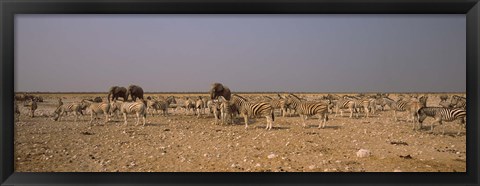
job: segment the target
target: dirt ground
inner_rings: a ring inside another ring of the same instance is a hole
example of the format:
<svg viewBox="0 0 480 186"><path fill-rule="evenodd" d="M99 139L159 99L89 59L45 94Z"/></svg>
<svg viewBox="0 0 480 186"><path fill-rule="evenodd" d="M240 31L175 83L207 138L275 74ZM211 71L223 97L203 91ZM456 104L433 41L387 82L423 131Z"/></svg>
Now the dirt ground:
<svg viewBox="0 0 480 186"><path fill-rule="evenodd" d="M253 118L249 130L244 128L243 119L238 119L237 125L215 125L213 116L202 115L199 119L192 114L186 115L181 111L171 111L169 117L147 115L147 126L135 126L134 117L129 115L128 126L123 125L123 119L118 118L105 124L94 126L89 125L90 116L83 116L77 123L73 123L73 115L60 122L55 122L45 116L31 118L25 115L27 111L20 104L22 114L19 121L15 123L15 171L20 172L281 172L285 171L292 172L466 172L466 143L465 128L457 122L447 122L436 127L434 133L429 132L432 118L426 118L423 130L413 131L411 123L406 123L406 113L399 113L400 122L393 122L391 111L379 111L370 118L348 118L348 110L344 117L330 115L325 129L317 128L319 121L315 117L307 120L308 128L302 128L299 117L275 117L274 129L269 131L265 130L266 122L265 118ZM54 111L58 97L63 97L65 103L97 95L52 94L44 96L45 102L39 103L38 115ZM430 93L427 106L438 106L439 96ZM357 158L357 153L361 148L370 151L370 156ZM444 128L445 134L441 132Z"/></svg>

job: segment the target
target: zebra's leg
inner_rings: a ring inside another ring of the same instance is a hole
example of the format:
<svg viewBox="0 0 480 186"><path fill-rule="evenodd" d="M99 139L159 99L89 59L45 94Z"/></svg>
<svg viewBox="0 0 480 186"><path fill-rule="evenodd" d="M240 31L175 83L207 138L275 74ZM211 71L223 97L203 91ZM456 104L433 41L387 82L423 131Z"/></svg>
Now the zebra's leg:
<svg viewBox="0 0 480 186"><path fill-rule="evenodd" d="M303 115L304 114L299 114L302 121L302 124L305 129L306 126L305 119Z"/></svg>
<svg viewBox="0 0 480 186"><path fill-rule="evenodd" d="M91 119L89 123L91 125L94 119L94 115L93 117L94 113L95 112L91 112L90 117L91 115Z"/></svg>
<svg viewBox="0 0 480 186"><path fill-rule="evenodd" d="M368 107L369 106L365 107L365 110L366 114L365 118L368 118L369 117L369 113L370 111Z"/></svg>
<svg viewBox="0 0 480 186"><path fill-rule="evenodd" d="M398 121L396 115L396 109L392 109L393 111L394 120L395 122Z"/></svg>
<svg viewBox="0 0 480 186"><path fill-rule="evenodd" d="M327 117L327 113L323 113L325 114L319 114L319 123L320 121L318 129L319 128L325 128L326 126L326 122L328 115Z"/></svg>
<svg viewBox="0 0 480 186"><path fill-rule="evenodd" d="M322 127L323 125L323 120L322 122L323 116L322 118L323 115L322 114L318 114L317 116L319 120L319 124L318 128L324 128Z"/></svg>
<svg viewBox="0 0 480 186"><path fill-rule="evenodd" d="M74 111L74 123L76 123L78 117L78 113Z"/></svg>
<svg viewBox="0 0 480 186"><path fill-rule="evenodd" d="M108 121L109 119L108 113L106 112L104 112L105 118L105 126Z"/></svg>
<svg viewBox="0 0 480 186"><path fill-rule="evenodd" d="M247 114L243 114L244 119L245 123L245 129L249 128L248 127L248 115Z"/></svg>
<svg viewBox="0 0 480 186"><path fill-rule="evenodd" d="M124 121L125 126L127 126L127 117L126 113L123 113Z"/></svg>
<svg viewBox="0 0 480 186"><path fill-rule="evenodd" d="M137 115L136 121L136 125L134 126L138 126L139 124L140 117L140 113L138 112L136 112L136 117Z"/></svg>

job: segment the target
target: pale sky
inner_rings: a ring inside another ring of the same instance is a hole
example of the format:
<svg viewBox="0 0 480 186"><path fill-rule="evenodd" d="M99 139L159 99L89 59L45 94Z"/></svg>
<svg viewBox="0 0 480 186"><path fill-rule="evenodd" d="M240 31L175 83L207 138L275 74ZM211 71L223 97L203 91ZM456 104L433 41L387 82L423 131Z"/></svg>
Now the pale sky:
<svg viewBox="0 0 480 186"><path fill-rule="evenodd" d="M233 91L331 92L466 92L466 20L464 14L436 15L245 15L36 15L22 14L15 17L15 91L80 92L105 92L113 85L126 86L133 84L141 85L146 92L208 91L212 82L224 83Z"/></svg>

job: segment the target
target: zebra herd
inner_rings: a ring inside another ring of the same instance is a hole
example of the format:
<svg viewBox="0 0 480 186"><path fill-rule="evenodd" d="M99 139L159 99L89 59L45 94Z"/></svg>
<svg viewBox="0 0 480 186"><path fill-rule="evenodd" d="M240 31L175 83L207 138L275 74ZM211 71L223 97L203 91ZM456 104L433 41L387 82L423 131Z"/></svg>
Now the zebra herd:
<svg viewBox="0 0 480 186"><path fill-rule="evenodd" d="M61 121L64 114L74 114L74 123L85 111L90 113L90 125L98 119L97 115L104 115L106 124L112 117L116 117L122 113L125 125L127 125L127 115L136 114L136 125L140 124L140 118L144 127L146 122L147 113L152 116L157 115L169 116L169 109L183 109L185 113L199 117L203 115L213 115L216 124L235 123L238 116L243 117L246 130L248 127L250 118L265 117L267 124L265 128L271 130L275 121L275 111L279 111L282 118L294 115L299 115L302 126L306 127L306 118L316 116L319 120L318 128L325 128L330 114L343 116L343 112L347 110L350 118L359 118L359 114L363 112L363 117L368 118L380 111L385 111L385 105L392 111L392 120L398 121L397 112L406 112L408 116L407 122L412 122L413 129L422 128L422 123L428 116L435 119L431 126L431 132L435 123L442 124L443 121L448 122L458 120L465 124L466 112L466 98L461 96L453 95L450 100L444 95L440 96L441 101L438 107L427 107L428 96L414 95L410 97L404 97L394 100L387 94L366 95L360 94L354 96L348 95L341 96L329 94L318 99L308 100L292 93L284 95L277 94L276 97L260 96L246 98L237 94L214 96L214 94L209 98L204 96L179 98L172 95L165 98L148 97L144 101L143 94L136 101L109 99L109 95L105 100L100 99L90 100L85 99L65 105L59 98L57 107L51 116L54 121ZM24 102L24 106L30 109L32 118L34 113L38 107L36 98ZM20 113L16 101L14 107L17 120Z"/></svg>

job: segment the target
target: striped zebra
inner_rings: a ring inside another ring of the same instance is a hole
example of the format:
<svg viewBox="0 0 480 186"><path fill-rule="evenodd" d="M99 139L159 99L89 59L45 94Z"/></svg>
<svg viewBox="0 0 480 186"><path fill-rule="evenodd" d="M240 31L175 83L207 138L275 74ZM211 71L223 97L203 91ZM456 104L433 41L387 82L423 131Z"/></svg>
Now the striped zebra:
<svg viewBox="0 0 480 186"><path fill-rule="evenodd" d="M191 110L195 115L195 102L191 99L187 97L184 103L185 111L186 115L188 115L188 112Z"/></svg>
<svg viewBox="0 0 480 186"><path fill-rule="evenodd" d="M24 103L24 107L27 107L30 111L30 117L34 118L35 117L34 114L36 109L38 108L37 101L34 97L33 99L32 99L29 101L25 101Z"/></svg>
<svg viewBox="0 0 480 186"><path fill-rule="evenodd" d="M159 102L158 101L153 99L148 99L147 97L147 113L150 113L153 117L155 112L158 114L158 110L160 110L159 106Z"/></svg>
<svg viewBox="0 0 480 186"><path fill-rule="evenodd" d="M435 119L431 126L431 132L433 132L433 127L434 123L439 122L437 123L442 124L442 121L451 122L451 121L460 120L462 124L465 124L466 112L466 110L458 108L453 108L433 107L424 107L418 110L420 128L422 128L422 124L426 117L431 117ZM443 135L444 133L444 129L442 133Z"/></svg>
<svg viewBox="0 0 480 186"><path fill-rule="evenodd" d="M54 112L55 115L53 119L55 121L61 121L62 114L63 115L67 113L73 113L74 115L74 122L76 122L78 118L79 115L81 115L82 108L86 107L85 106L85 104L80 102L72 102L74 103L64 104L59 106Z"/></svg>
<svg viewBox="0 0 480 186"><path fill-rule="evenodd" d="M451 102L450 100L452 106L454 107L452 108L461 108L465 110L466 110L466 98L464 97L459 96L455 95L454 94L451 98Z"/></svg>
<svg viewBox="0 0 480 186"><path fill-rule="evenodd" d="M209 115L213 114L214 110L213 111L214 107L214 100L208 100L206 103Z"/></svg>
<svg viewBox="0 0 480 186"><path fill-rule="evenodd" d="M310 116L317 115L320 122L318 128L325 128L326 126L326 122L328 119L329 101L325 102L322 101L306 102L297 97L292 94L290 94L287 99L289 99L294 108L300 116L301 119L303 124L303 127L307 127L305 121L307 116Z"/></svg>
<svg viewBox="0 0 480 186"><path fill-rule="evenodd" d="M110 112L109 110L110 117L115 117L115 119L118 119L119 117L119 113L121 113L121 108L124 101L116 100L112 101L114 102L110 102Z"/></svg>
<svg viewBox="0 0 480 186"><path fill-rule="evenodd" d="M383 99L387 105L391 108L393 112L393 116L395 121L399 121L396 115L396 112L403 112L408 111L409 113L408 115L412 117L412 122L415 122L416 113L420 108L418 107L425 107L426 105L426 101L428 97L424 96L422 96L419 100L419 104L418 102L414 100L410 100L406 101L402 99L395 101L390 98L385 98ZM407 117L407 121L408 123L408 119Z"/></svg>
<svg viewBox="0 0 480 186"><path fill-rule="evenodd" d="M200 117L202 113L205 114L204 106L204 102L201 97L200 95L197 100L195 102L195 108L194 108L196 112L198 118Z"/></svg>
<svg viewBox="0 0 480 186"><path fill-rule="evenodd" d="M170 96L168 97L164 100L159 100L157 106L158 104L158 109L162 111L163 115L166 116L168 115L168 110L170 106L170 104L177 104L177 102L174 96Z"/></svg>
<svg viewBox="0 0 480 186"><path fill-rule="evenodd" d="M350 111L350 115L349 118L352 118L356 107L356 102L352 100L348 99L345 97L342 98L336 101L335 106L335 114L334 116L335 118L340 110L340 116L343 117L343 109L347 109ZM358 118L358 113L356 113L356 117Z"/></svg>
<svg viewBox="0 0 480 186"><path fill-rule="evenodd" d="M203 102L203 106L204 112L205 114L208 108L208 103L209 99L207 97L203 97L201 98Z"/></svg>
<svg viewBox="0 0 480 186"><path fill-rule="evenodd" d="M365 114L365 118L368 118L370 111L370 109L369 109L371 105L374 100L372 100L368 98L363 98L356 97L344 96L344 99L347 99L352 101L355 103L354 106L355 111L358 113L363 110L363 111ZM358 115L357 116L358 118Z"/></svg>
<svg viewBox="0 0 480 186"><path fill-rule="evenodd" d="M234 94L231 98L231 102L238 108L239 108L239 112L244 118L245 125L245 129L249 128L248 127L248 117L251 116L265 116L267 120L266 130L267 129L268 130L272 129L274 120L274 110L272 106L267 102L259 102L253 103L249 102L244 98Z"/></svg>
<svg viewBox="0 0 480 186"><path fill-rule="evenodd" d="M91 119L89 123L91 125L93 121L97 119L97 114L104 114L105 116L105 124L108 122L109 118L109 113L111 105L108 99L107 98L107 102L100 102L100 103L88 101L89 100L82 100L82 102L86 105L88 105L87 110L88 112L89 110Z"/></svg>
<svg viewBox="0 0 480 186"><path fill-rule="evenodd" d="M211 109L214 117L215 119L215 124L217 124L217 126L219 122L218 122L221 118L221 102L217 100L211 100L212 102L210 106Z"/></svg>
<svg viewBox="0 0 480 186"><path fill-rule="evenodd" d="M235 104L234 103L227 100L222 96L220 96L219 99L221 100L220 103L219 108L220 106L220 111L222 123L223 124L227 123L227 117L230 117L230 121L232 125L233 124L235 119L235 116L239 114L239 110Z"/></svg>
<svg viewBox="0 0 480 186"><path fill-rule="evenodd" d="M286 113L286 108L287 110L288 105L286 100L280 97L280 95L276 95L280 98L275 99L267 96L266 95L267 101L268 102L270 102L270 105L275 109L279 109L282 116L283 117L285 117Z"/></svg>
<svg viewBox="0 0 480 186"><path fill-rule="evenodd" d="M143 126L145 126L146 120L146 114L147 116L146 109L146 105L140 98L140 101L134 102L123 102L120 109L122 114L123 114L125 126L127 126L127 114L131 114L135 113L137 117L136 123L136 127L139 123L140 117L142 117L143 121Z"/></svg>

